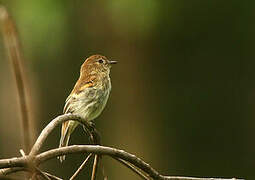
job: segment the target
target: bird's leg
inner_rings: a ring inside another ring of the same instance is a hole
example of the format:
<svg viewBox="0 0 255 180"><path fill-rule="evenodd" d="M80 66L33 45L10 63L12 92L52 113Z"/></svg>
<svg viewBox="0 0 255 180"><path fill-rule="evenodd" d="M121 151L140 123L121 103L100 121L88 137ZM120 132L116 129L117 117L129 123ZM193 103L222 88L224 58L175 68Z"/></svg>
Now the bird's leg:
<svg viewBox="0 0 255 180"><path fill-rule="evenodd" d="M95 122L94 121L90 121L89 124L90 128L93 128L94 130L95 126Z"/></svg>
<svg viewBox="0 0 255 180"><path fill-rule="evenodd" d="M91 129L87 128L89 127L83 126L83 128L85 132L89 137L89 141L92 145L93 143L93 137L91 131Z"/></svg>
<svg viewBox="0 0 255 180"><path fill-rule="evenodd" d="M101 145L101 136L99 132L100 131L97 131L94 127L92 131L93 143L97 145Z"/></svg>
<svg viewBox="0 0 255 180"><path fill-rule="evenodd" d="M97 131L95 127L95 123L91 121L90 120L88 128L87 126L83 126L84 131L89 135L89 140L92 144L97 145L101 145L101 136L99 132L100 131ZM91 180L95 180L96 178L97 171L101 157L100 155L95 154L93 166L92 171Z"/></svg>
<svg viewBox="0 0 255 180"><path fill-rule="evenodd" d="M90 121L89 124L89 126L83 126L83 128L85 132L89 137L89 141L93 144L101 145L99 144L101 144L101 140L100 133L96 130L95 125L96 124L92 121Z"/></svg>

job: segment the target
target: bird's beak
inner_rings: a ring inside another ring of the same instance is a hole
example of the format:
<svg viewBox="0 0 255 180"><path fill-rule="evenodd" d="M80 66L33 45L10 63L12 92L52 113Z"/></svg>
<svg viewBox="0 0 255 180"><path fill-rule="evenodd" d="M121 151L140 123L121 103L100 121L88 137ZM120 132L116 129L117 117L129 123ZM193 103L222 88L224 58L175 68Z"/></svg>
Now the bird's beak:
<svg viewBox="0 0 255 180"><path fill-rule="evenodd" d="M109 64L117 64L117 61L109 61Z"/></svg>

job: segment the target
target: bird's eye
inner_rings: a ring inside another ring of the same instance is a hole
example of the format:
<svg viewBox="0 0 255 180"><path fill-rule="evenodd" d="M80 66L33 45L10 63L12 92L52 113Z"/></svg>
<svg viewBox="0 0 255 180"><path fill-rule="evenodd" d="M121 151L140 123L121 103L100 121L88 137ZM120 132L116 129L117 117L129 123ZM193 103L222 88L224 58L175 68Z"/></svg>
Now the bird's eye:
<svg viewBox="0 0 255 180"><path fill-rule="evenodd" d="M101 64L104 62L101 58L98 62Z"/></svg>

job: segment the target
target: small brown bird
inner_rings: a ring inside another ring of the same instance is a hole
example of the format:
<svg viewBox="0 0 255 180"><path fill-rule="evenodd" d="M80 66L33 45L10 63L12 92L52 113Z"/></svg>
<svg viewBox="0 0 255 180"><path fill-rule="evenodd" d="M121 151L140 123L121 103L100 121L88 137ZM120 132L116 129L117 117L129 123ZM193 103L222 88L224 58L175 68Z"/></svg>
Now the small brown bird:
<svg viewBox="0 0 255 180"><path fill-rule="evenodd" d="M106 104L111 90L110 71L111 65L117 63L117 61L112 61L108 60L105 56L99 55L93 55L88 58L85 61L82 65L80 71L80 76L73 89L71 93L67 98L65 104L63 112L66 113L70 113L78 115L84 119L88 122L90 122L99 116L103 110ZM75 121L70 120L62 124L61 136L60 143L59 147L64 147L68 145L69 139L71 134L79 123ZM60 156L59 158L61 162L65 160L65 156Z"/></svg>

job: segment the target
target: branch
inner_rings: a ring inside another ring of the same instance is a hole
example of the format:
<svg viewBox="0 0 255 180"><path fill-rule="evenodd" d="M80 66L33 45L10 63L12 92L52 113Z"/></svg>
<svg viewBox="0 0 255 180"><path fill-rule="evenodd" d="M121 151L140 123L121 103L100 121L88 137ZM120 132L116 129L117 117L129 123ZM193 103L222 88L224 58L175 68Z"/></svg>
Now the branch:
<svg viewBox="0 0 255 180"><path fill-rule="evenodd" d="M58 177L53 175L46 172L42 172L51 178L51 180L64 180Z"/></svg>
<svg viewBox="0 0 255 180"><path fill-rule="evenodd" d="M39 164L43 162L56 157L60 155L69 154L84 153L84 152L97 154L100 155L105 155L116 158L119 158L128 162L139 168L148 174L151 178L156 179L163 180L167 179L172 180L230 180L231 178L230 179L218 178L200 178L188 177L184 177L174 176L176 177L169 176L165 176L161 175L154 169L148 164L143 161L139 158L134 155L121 150L109 147L100 146L96 145L74 145L72 146L66 147L50 150L40 154L35 158L37 159ZM237 180L239 179L232 178L232 180Z"/></svg>
<svg viewBox="0 0 255 180"><path fill-rule="evenodd" d="M35 168L46 161L59 156L68 154L87 153L91 153L96 154L100 156L106 155L111 157L114 159L119 159L128 162L128 163L146 173L150 178L160 180L231 180L232 179L217 178L199 178L191 177L169 176L164 176L160 174L148 164L136 156L125 151L109 147L102 146L96 145L75 145L53 149L47 151L36 155L40 149L47 137L55 127L59 124L68 120L72 120L77 121L89 128L89 124L84 120L80 117L74 115L68 114L58 116L58 117L54 119L44 128L33 147L29 155L23 157L7 159L0 160L0 168L8 168L6 169L0 170L0 175L4 175L13 171L22 171L31 169ZM232 178L234 180L242 180L238 179Z"/></svg>
<svg viewBox="0 0 255 180"><path fill-rule="evenodd" d="M84 153L92 153L100 155L106 155L112 157L121 159L126 161L139 168L148 174L151 178L155 179L164 180L231 180L231 177L230 179L218 178L199 178L191 177L169 176L165 176L161 175L148 164L143 161L139 158L134 155L133 155L122 150L117 149L103 146L95 145L73 145L71 146L53 149L42 153L34 157L33 161L35 165L37 165L41 164L46 161L57 157L61 155L71 154ZM3 160L0 161L0 167L8 167L21 166L25 166L27 165L23 163L29 163L26 161L31 161L31 159L29 160L28 156L25 157L15 158ZM232 180L240 180L242 179L238 179L232 178Z"/></svg>
<svg viewBox="0 0 255 180"><path fill-rule="evenodd" d="M51 178L47 175L45 174L47 173L45 173L38 168L36 168L35 176L35 178L37 174L41 176L45 179L47 180L51 180ZM32 179L33 179L33 178L32 177Z"/></svg>
<svg viewBox="0 0 255 180"><path fill-rule="evenodd" d="M17 88L18 92L19 102L21 113L22 127L24 140L23 141L25 152L29 152L29 151L31 144L30 140L31 136L31 128L28 111L28 104L26 96L25 85L25 73L23 72L24 68L22 64L23 62L23 58L19 40L18 35L14 21L13 21L5 7L0 5L0 20L2 32L4 40L4 44L6 49L8 53L9 60L14 72Z"/></svg>
<svg viewBox="0 0 255 180"><path fill-rule="evenodd" d="M14 167L12 168L8 168L0 169L0 176L3 175L9 175L9 174L22 171L26 171L27 170L23 167Z"/></svg>
<svg viewBox="0 0 255 180"><path fill-rule="evenodd" d="M129 163L123 160L118 158L113 158L118 161L128 168L130 169L142 178L143 179L147 180L151 179L147 177L148 175L142 172L140 171L142 170L140 170Z"/></svg>
<svg viewBox="0 0 255 180"><path fill-rule="evenodd" d="M89 129L89 127L90 125L84 120L80 117L76 115L68 114L63 114L65 115L61 115L52 120L42 131L40 135L33 146L29 154L30 155L36 155L39 151L45 141L48 136L57 125L61 124L66 121L71 120L77 121L82 124Z"/></svg>
<svg viewBox="0 0 255 180"><path fill-rule="evenodd" d="M136 157L136 156L126 152L125 151L113 148L95 145L71 145L73 146L64 147L50 150L40 154L35 157L36 161L37 161L36 164L40 164L48 160L58 156L66 154L85 153L92 153L100 155L107 155L111 157L114 156L115 158L119 158L124 160L136 166L142 170L148 173L152 178L156 178L156 179L160 177L160 174L155 170L148 164L143 161L139 158ZM1 166L1 161L0 163L0 168Z"/></svg>
<svg viewBox="0 0 255 180"><path fill-rule="evenodd" d="M85 166L89 159L92 155L91 152L84 161L72 176L70 179L70 180L74 180L74 179L80 172Z"/></svg>
<svg viewBox="0 0 255 180"><path fill-rule="evenodd" d="M95 180L96 179L97 171L99 163L99 162L101 155L100 157L96 154L94 157L94 159L92 171L91 180Z"/></svg>

